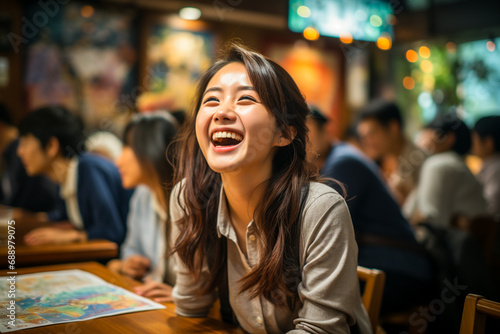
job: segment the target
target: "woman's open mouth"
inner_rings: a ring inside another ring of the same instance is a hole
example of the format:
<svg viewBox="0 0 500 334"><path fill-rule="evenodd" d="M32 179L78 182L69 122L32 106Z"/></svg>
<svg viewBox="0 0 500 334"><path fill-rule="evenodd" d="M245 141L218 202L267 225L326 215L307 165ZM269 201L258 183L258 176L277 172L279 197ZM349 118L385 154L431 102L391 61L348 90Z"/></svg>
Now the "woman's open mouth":
<svg viewBox="0 0 500 334"><path fill-rule="evenodd" d="M211 140L214 147L226 147L238 145L243 139L242 135L238 133L230 131L216 131L212 133L212 137Z"/></svg>

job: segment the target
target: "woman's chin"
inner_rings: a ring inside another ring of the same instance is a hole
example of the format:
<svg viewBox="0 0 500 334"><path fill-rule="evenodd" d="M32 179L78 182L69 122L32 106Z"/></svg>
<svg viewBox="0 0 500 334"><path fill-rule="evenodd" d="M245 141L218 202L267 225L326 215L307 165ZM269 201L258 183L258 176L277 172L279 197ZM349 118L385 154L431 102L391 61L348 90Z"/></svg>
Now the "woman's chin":
<svg viewBox="0 0 500 334"><path fill-rule="evenodd" d="M228 173L232 173L240 169L242 164L238 162L234 161L234 159L214 159L211 161L207 161L209 166L214 172L222 174Z"/></svg>

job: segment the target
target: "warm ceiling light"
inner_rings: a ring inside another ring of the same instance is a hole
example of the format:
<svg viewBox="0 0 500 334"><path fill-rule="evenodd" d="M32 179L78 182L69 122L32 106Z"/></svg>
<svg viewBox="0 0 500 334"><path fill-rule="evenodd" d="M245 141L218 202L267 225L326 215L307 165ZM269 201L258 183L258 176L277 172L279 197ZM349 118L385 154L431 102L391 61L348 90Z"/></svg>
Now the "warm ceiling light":
<svg viewBox="0 0 500 334"><path fill-rule="evenodd" d="M196 20L200 18L201 16L201 10L197 8L193 7L184 7L179 11L179 15L182 19L189 20Z"/></svg>
<svg viewBox="0 0 500 334"><path fill-rule="evenodd" d="M413 63L417 61L418 59L418 53L411 49L406 52L406 58L408 61Z"/></svg>
<svg viewBox="0 0 500 334"><path fill-rule="evenodd" d="M351 34L349 33L347 33L340 36L340 38L341 42L345 44L351 44L353 42L353 38Z"/></svg>
<svg viewBox="0 0 500 334"><path fill-rule="evenodd" d="M425 46L421 46L423 47L420 47L419 51L419 55L423 58L425 58L423 59L429 58L431 53L429 48Z"/></svg>
<svg viewBox="0 0 500 334"><path fill-rule="evenodd" d="M387 50L391 49L392 45L392 40L391 36L387 33L382 33L379 38L378 38L376 43L378 48L382 50Z"/></svg>
<svg viewBox="0 0 500 334"><path fill-rule="evenodd" d="M311 27L306 27L303 32L304 38L308 39L309 40L317 40L319 37L319 33L315 28Z"/></svg>

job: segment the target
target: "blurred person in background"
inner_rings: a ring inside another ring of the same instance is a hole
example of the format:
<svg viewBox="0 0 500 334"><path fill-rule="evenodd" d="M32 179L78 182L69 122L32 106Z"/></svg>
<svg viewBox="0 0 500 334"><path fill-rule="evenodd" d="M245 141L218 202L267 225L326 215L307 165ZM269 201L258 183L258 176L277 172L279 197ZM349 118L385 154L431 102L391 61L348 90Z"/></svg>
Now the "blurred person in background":
<svg viewBox="0 0 500 334"><path fill-rule="evenodd" d="M382 269L386 274L386 281L382 303L381 314L407 309L419 303L426 301L426 292L431 284L431 264L418 245L411 227L403 215L399 206L382 180L378 167L358 150L349 144L331 141L327 128L328 119L315 108L311 108L311 112L307 122L309 133L310 146L308 150L309 157L319 170L321 177L334 179L340 182L345 187L347 194L346 202L349 208L359 248L358 264L364 267ZM336 183L330 181L329 185L342 193L341 187Z"/></svg>
<svg viewBox="0 0 500 334"><path fill-rule="evenodd" d="M469 129L463 121L453 114L440 114L435 119L425 126L420 137L420 141L424 149L431 153L422 166L420 174L420 178L417 191L412 203L405 207L413 222L427 222L443 227L450 226L453 218L458 217L471 218L486 215L487 207L483 194L483 187L471 172L465 163L464 157L469 151L471 147L471 134Z"/></svg>
<svg viewBox="0 0 500 334"><path fill-rule="evenodd" d="M115 162L121 154L123 148L122 143L118 137L112 133L108 131L96 131L87 137L85 145L86 149L88 153L96 154Z"/></svg>
<svg viewBox="0 0 500 334"><path fill-rule="evenodd" d="M5 105L0 103L0 204L23 209L35 212L46 212L55 209L58 197L56 185L44 176L39 176L31 177L27 175L25 169L16 153L19 143L19 132L13 123L9 111Z"/></svg>
<svg viewBox="0 0 500 334"><path fill-rule="evenodd" d="M175 274L172 268L171 258L165 259L170 233L168 214L168 203L173 180L173 168L170 163L173 159L173 153L169 146L172 142L176 134L178 123L174 117L167 112L154 112L154 113L138 115L126 126L123 137L124 147L122 153L116 162L122 179L123 186L128 189L136 188L130 203L130 210L127 223L128 227L126 239L122 247L120 259L109 261L108 268L138 280L144 281L145 285L135 288L136 292L143 296L153 298L157 301L162 302L171 301L171 293L172 287L175 283Z"/></svg>
<svg viewBox="0 0 500 334"><path fill-rule="evenodd" d="M25 235L25 242L29 245L36 245L84 241L88 239L106 239L121 245L126 235L126 222L129 206L129 202L132 191L123 189L118 169L109 161L101 157L85 153L85 146L84 129L82 121L76 116L63 107L54 106L41 108L30 113L21 122L19 128L21 138L17 152L29 176L45 175L60 186L61 210L48 218L55 221L70 221L71 225L66 228L49 227L36 229Z"/></svg>
<svg viewBox="0 0 500 334"><path fill-rule="evenodd" d="M483 186L483 193L488 205L488 212L498 221L500 221L500 116L490 116L479 119L476 123L473 129L472 136L472 153L477 156L482 160L482 168L477 176Z"/></svg>
<svg viewBox="0 0 500 334"><path fill-rule="evenodd" d="M404 136L404 126L402 116L398 107L393 103L381 100L375 100L359 111L359 117L357 129L360 137L363 151L372 159L380 163L390 189L400 206L403 206L408 198L413 196L413 192L418 182L418 177L421 166L427 155L424 151L418 148L409 140Z"/></svg>

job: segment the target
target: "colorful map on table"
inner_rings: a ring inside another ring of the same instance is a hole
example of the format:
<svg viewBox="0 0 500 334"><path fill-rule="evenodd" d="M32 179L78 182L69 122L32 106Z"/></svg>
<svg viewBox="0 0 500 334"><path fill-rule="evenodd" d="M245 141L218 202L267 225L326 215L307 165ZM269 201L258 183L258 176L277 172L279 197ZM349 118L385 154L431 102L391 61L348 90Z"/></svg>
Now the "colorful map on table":
<svg viewBox="0 0 500 334"><path fill-rule="evenodd" d="M61 323L86 320L125 313L165 308L164 306L130 292L122 288L109 283L94 275L80 270L67 270L63 271L46 272L34 274L20 275L15 277L15 298L9 298L10 284L7 277L1 277L0 292L0 332L4 333L29 328ZM9 321L11 300L15 300L15 327Z"/></svg>

